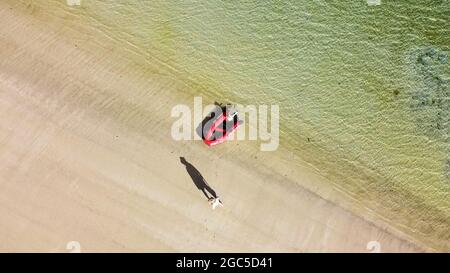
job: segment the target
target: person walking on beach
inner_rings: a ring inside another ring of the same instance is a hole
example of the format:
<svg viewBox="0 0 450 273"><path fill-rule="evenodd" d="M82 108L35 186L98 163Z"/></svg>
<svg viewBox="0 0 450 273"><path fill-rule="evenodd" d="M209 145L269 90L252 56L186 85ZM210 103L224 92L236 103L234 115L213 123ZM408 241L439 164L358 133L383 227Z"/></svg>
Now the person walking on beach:
<svg viewBox="0 0 450 273"><path fill-rule="evenodd" d="M217 206L223 206L223 204L219 197L218 197L216 193L208 184L202 175L193 165L186 161L185 157L180 157L180 162L184 165L185 165L187 171L197 188L203 193L214 210Z"/></svg>

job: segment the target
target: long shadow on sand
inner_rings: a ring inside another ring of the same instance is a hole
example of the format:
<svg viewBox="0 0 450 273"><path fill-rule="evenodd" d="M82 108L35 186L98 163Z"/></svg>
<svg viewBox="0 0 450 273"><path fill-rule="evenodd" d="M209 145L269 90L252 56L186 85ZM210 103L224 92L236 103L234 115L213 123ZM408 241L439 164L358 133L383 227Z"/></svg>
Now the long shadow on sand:
<svg viewBox="0 0 450 273"><path fill-rule="evenodd" d="M204 178L201 174L193 165L186 161L185 157L180 157L180 162L185 165L187 171L197 188L201 191L202 191L208 200L212 198L217 198L217 195L215 191L209 186Z"/></svg>

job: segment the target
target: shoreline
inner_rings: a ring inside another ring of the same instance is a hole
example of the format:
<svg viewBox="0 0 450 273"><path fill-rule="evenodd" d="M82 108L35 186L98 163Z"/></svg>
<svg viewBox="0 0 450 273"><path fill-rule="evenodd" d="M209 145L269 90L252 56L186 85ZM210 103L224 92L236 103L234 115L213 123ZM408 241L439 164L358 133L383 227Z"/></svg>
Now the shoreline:
<svg viewBox="0 0 450 273"><path fill-rule="evenodd" d="M2 204L11 209L19 200L24 200L16 210L0 212L5 229L15 235L16 241L8 241L8 231L0 235L9 251L40 250L47 251L64 249L66 240L74 234L81 238L82 249L93 251L149 250L164 251L368 251L365 243L374 238L380 240L383 251L421 251L420 247L415 246L309 191L302 185L284 180L277 171L269 170L263 175L257 173L249 163L244 167L233 162L234 157L242 158L241 162L248 162L240 153L253 150L236 142L211 151L196 142L192 145L166 140L170 123L169 111L174 101L186 102L191 97L177 98L165 90L181 88L170 79L158 76L145 77L152 72L140 72L131 69L134 64L123 57L109 58L115 54L94 47L91 43L81 43L74 48L69 37L50 31L38 31L38 27L28 25L14 42L14 27L7 29L16 19L26 23L35 22L33 18L25 18L4 9L8 4L2 4L5 23L2 31L11 43L7 44L1 71L0 88L7 91L1 95L0 100L5 110L2 120L9 132L1 137L6 146L0 155L6 160L13 154L20 154L18 158L9 160L6 168L0 172L5 190L0 196ZM212 213L207 203L196 189L177 160L182 155L201 171L224 198L225 207ZM339 199L330 187L316 186L320 179L302 168L304 182L334 201ZM21 233L13 233L14 224L22 227ZM98 225L88 221L92 217L100 218ZM32 238L19 238L26 232L33 233ZM111 237L99 236L104 227ZM65 216L66 210L73 212L76 219ZM346 235L350 228L353 234L351 243ZM174 170L168 174L161 170L167 166ZM35 233L43 235L46 239L33 239ZM213 170L224 170L226 179ZM130 69L125 75L119 76L124 68ZM177 234L179 240L171 240L171 234ZM24 193L21 186L26 186L31 192ZM126 220L133 222L138 228L126 224ZM288 178L302 172L298 170L293 174L288 174ZM89 56L86 52L87 48L94 49ZM205 242L191 242L191 237ZM62 199L53 196L58 194L66 197ZM89 223L77 223L81 218ZM123 92L133 89L137 93ZM146 128L158 128L155 132ZM117 230L120 238L114 238ZM103 200L97 205L96 198ZM153 224L157 219L162 224ZM34 42L24 43L28 39Z"/></svg>

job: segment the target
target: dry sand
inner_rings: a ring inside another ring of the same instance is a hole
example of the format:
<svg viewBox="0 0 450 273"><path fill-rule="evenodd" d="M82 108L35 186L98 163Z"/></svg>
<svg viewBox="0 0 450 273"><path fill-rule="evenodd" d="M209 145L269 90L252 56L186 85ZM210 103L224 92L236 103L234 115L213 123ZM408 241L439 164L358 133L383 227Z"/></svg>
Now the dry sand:
<svg viewBox="0 0 450 273"><path fill-rule="evenodd" d="M81 251L215 251L254 251L258 252L281 251L348 251L367 252L368 241L379 241L382 251L424 251L423 247L405 240L405 236L393 233L352 213L333 202L333 192L320 191L318 186L316 193L290 180L302 180L304 185L321 185L320 177L305 170L290 177L282 177L274 170L258 168L258 161L246 163L238 155L246 151L246 143L228 143L216 149L208 148L200 142L176 142L170 138L170 110L175 104L190 101L191 97L178 96L184 85L157 71L139 68L132 56L128 56L107 42L107 37L94 37L87 31L64 27L57 19L46 22L31 13L1 2L0 10L0 251L15 252L28 251L67 252L67 244L72 241L80 242ZM223 199L225 206L213 211L202 193L197 189L179 159L182 155L197 168Z"/></svg>

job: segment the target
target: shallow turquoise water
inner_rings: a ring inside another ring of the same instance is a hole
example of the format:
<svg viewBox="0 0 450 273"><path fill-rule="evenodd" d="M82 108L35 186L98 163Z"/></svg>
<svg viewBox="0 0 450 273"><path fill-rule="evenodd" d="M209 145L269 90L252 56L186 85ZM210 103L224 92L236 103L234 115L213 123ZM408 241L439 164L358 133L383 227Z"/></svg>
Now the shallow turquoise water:
<svg viewBox="0 0 450 273"><path fill-rule="evenodd" d="M162 64L179 77L186 78L193 96L200 95L220 101L230 101L245 104L279 104L281 112L281 145L316 167L340 188L372 208L401 215L413 215L418 221L403 223L425 235L438 234L448 248L450 241L450 147L449 130L450 124L449 69L448 62L450 5L448 1L383 1L377 6L369 6L366 1L232 1L82 1L81 7L71 8L56 0L46 1L30 2L60 16L76 15L99 28L119 42L131 44L151 62Z"/></svg>

